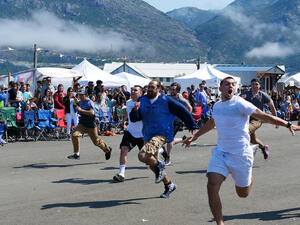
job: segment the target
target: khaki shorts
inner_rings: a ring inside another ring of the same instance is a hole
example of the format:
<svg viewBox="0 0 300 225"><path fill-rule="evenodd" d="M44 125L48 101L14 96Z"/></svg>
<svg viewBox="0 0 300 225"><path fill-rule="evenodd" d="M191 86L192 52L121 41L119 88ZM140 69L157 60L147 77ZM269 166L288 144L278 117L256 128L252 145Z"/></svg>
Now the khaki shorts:
<svg viewBox="0 0 300 225"><path fill-rule="evenodd" d="M141 150L139 151L142 153L144 153L155 156L157 159L158 157L159 150L166 142L166 137L162 136L163 135L160 135L152 137L150 141L145 141L145 143Z"/></svg>

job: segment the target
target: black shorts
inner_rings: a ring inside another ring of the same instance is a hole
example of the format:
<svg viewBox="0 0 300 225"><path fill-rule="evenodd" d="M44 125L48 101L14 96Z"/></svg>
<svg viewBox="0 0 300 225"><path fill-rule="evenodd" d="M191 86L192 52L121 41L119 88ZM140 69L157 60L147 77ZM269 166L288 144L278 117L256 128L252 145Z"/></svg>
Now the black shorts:
<svg viewBox="0 0 300 225"><path fill-rule="evenodd" d="M143 138L136 138L132 136L130 132L126 131L124 131L124 134L122 140L120 144L120 149L123 146L125 146L129 147L129 152L132 149L137 145L140 150L143 147L144 143L144 142Z"/></svg>

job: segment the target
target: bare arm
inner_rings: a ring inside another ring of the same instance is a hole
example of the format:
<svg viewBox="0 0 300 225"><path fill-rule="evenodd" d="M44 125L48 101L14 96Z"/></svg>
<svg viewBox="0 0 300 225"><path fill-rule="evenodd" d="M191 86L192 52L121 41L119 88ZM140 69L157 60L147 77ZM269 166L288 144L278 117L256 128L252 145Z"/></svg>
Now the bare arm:
<svg viewBox="0 0 300 225"><path fill-rule="evenodd" d="M280 126L286 127L288 126L288 122L278 117L268 114L265 113L258 109L256 109L254 113L251 116L258 120L262 121L263 122ZM300 130L300 126L291 125L289 128L289 129L293 136L295 133L293 132Z"/></svg>
<svg viewBox="0 0 300 225"><path fill-rule="evenodd" d="M200 129L193 135L189 137L183 141L183 146L185 143L186 147L189 147L191 142L197 140L198 138L199 137L203 135L211 130L215 127L214 119L213 118L209 120L208 120L204 126Z"/></svg>
<svg viewBox="0 0 300 225"><path fill-rule="evenodd" d="M96 114L95 113L93 109L87 110L85 110L81 108L78 106L77 105L76 109L78 112L92 117Z"/></svg>

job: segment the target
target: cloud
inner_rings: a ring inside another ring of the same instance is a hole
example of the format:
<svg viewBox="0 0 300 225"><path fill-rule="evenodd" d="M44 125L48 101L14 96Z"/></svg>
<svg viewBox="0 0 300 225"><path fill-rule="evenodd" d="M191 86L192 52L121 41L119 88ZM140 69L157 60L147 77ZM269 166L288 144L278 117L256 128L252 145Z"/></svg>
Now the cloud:
<svg viewBox="0 0 300 225"><path fill-rule="evenodd" d="M244 33L251 37L257 41L264 43L260 46L256 47L244 54L248 57L253 58L274 58L276 57L283 58L300 52L300 45L294 41L300 38L299 26L296 25L289 27L283 25L278 23L264 23L253 17L247 16L243 13L234 8L228 8L223 14L230 19L234 23L243 29ZM269 40L266 42L265 40Z"/></svg>
<svg viewBox="0 0 300 225"><path fill-rule="evenodd" d="M252 58L271 58L276 57L283 58L291 55L295 53L296 49L292 47L294 46L284 45L283 44L276 42L268 42L263 45L263 46L255 48L250 51L246 53L246 56Z"/></svg>
<svg viewBox="0 0 300 225"><path fill-rule="evenodd" d="M0 46L25 47L32 47L35 42L39 47L69 51L78 51L90 53L102 52L117 51L132 50L141 46L141 44L137 41L128 40L125 36L110 30L97 29L77 23L60 19L53 14L45 11L37 11L32 14L32 18L26 20L14 19L0 19Z"/></svg>

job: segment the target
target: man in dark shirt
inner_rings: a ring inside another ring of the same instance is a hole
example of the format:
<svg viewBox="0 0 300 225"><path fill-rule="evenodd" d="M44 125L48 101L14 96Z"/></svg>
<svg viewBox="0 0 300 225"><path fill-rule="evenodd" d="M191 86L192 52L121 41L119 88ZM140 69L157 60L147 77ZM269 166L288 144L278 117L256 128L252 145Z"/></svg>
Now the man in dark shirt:
<svg viewBox="0 0 300 225"><path fill-rule="evenodd" d="M78 92L79 97L80 101L78 102L78 106L75 107L76 111L80 114L79 123L72 133L72 142L74 151L73 155L68 156L69 159L80 159L79 147L80 145L80 137L85 133L87 133L90 137L93 143L105 152L105 156L106 160L110 160L112 148L108 146L107 146L105 142L99 138L96 126L95 118L94 105L92 101L88 98L87 99L87 94L86 90L82 89L82 90Z"/></svg>
<svg viewBox="0 0 300 225"><path fill-rule="evenodd" d="M102 93L103 91L102 84L104 83L100 80L97 80L96 83L96 87L94 88L95 92L95 95L98 96L98 93Z"/></svg>
<svg viewBox="0 0 300 225"><path fill-rule="evenodd" d="M261 91L260 90L260 81L256 78L255 78L251 80L251 90L244 93L242 95L243 98L250 102L262 111L263 111L264 105L267 104L272 112L273 116L277 116L276 110L273 102L271 98L265 93ZM250 139L251 144L258 144L259 148L261 149L264 156L264 159L268 159L269 153L269 146L262 143L262 141L257 138L255 133L257 129L261 127L262 123L262 122L251 117L250 116L249 131L249 132L251 140Z"/></svg>

